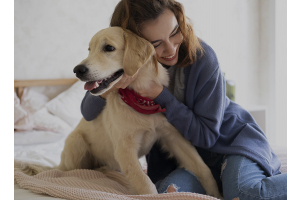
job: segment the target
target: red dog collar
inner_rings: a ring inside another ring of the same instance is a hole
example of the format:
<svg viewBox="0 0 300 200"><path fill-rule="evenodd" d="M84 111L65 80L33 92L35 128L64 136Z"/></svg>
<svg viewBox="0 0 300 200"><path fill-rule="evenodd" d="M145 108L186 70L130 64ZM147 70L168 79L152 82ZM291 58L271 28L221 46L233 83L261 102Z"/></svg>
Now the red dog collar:
<svg viewBox="0 0 300 200"><path fill-rule="evenodd" d="M149 98L138 95L134 90L130 90L126 88L124 89L119 88L119 92L118 92L122 100L128 105L134 109L138 112L144 114L153 114L161 112L165 112L166 111L165 107L163 110L159 104L155 104L155 102Z"/></svg>

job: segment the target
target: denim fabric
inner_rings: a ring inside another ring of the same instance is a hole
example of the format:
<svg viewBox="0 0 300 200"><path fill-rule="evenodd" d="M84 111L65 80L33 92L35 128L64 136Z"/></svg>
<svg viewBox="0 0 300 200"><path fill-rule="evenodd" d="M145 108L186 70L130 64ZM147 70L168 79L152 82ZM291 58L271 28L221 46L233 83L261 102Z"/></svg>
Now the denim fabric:
<svg viewBox="0 0 300 200"><path fill-rule="evenodd" d="M222 173L223 190L223 194L225 199L233 199L237 197L243 200L256 200L260 199L277 200L283 200L287 199L287 174L279 174L271 177L267 177L265 173L258 164L247 158L243 156L235 155L227 156L224 162L224 169Z"/></svg>
<svg viewBox="0 0 300 200"><path fill-rule="evenodd" d="M172 184L176 186L178 192L191 192L196 193L205 194L205 191L199 182L197 177L192 173L187 170L181 168L175 170L168 176L164 179L160 181L159 181L155 184L157 189L158 193L166 193L168 186Z"/></svg>
<svg viewBox="0 0 300 200"><path fill-rule="evenodd" d="M235 155L225 156L223 164L218 174L213 169L212 172L215 178L220 177L222 178L217 179L218 186L220 182L223 186L223 194L225 200L239 199L242 200L254 200L258 199L273 200L282 200L287 199L287 174L281 174L270 177L266 176L264 171L260 168L258 164L243 156ZM205 194L205 191L199 182L197 177L193 173L181 168L175 170L162 180L157 182L156 185L158 193L165 193L169 185L174 184L178 192L189 192Z"/></svg>

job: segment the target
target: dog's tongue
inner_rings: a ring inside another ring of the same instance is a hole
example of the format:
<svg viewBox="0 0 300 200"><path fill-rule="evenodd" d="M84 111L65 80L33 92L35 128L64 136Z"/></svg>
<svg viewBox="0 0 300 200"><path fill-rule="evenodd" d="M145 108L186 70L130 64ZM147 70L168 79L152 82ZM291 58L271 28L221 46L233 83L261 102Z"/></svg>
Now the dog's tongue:
<svg viewBox="0 0 300 200"><path fill-rule="evenodd" d="M86 82L84 86L85 91L86 90L90 90L89 91L93 90L96 84L96 82L94 81L90 81L92 82Z"/></svg>

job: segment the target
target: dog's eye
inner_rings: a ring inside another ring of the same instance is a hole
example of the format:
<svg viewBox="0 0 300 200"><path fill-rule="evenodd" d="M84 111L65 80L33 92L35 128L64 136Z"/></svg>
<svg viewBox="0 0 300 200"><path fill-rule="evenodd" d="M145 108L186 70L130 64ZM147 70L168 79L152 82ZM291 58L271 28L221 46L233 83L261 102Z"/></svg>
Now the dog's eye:
<svg viewBox="0 0 300 200"><path fill-rule="evenodd" d="M89 46L88 51L90 51L90 47Z"/></svg>
<svg viewBox="0 0 300 200"><path fill-rule="evenodd" d="M106 51L110 52L115 50L115 48L114 47L110 45L107 45L104 47L104 51Z"/></svg>

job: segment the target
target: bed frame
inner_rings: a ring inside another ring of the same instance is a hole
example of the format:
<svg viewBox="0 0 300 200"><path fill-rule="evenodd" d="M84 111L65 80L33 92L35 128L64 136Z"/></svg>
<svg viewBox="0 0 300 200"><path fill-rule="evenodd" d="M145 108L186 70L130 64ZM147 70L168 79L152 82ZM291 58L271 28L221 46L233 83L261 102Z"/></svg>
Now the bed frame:
<svg viewBox="0 0 300 200"><path fill-rule="evenodd" d="M76 78L73 78L69 79L54 79L36 80L15 80L14 83L14 89L16 92L18 97L20 98L22 95L25 87L43 86L54 86L67 85L71 85L78 81L78 79Z"/></svg>

